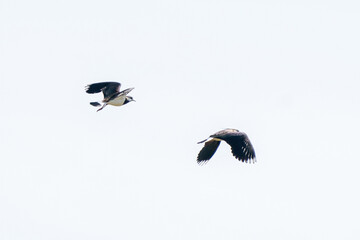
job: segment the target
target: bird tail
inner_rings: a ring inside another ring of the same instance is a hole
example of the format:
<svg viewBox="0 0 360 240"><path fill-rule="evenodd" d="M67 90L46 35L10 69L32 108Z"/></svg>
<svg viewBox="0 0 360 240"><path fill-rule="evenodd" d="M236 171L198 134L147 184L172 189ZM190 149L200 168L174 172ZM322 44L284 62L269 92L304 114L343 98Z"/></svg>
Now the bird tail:
<svg viewBox="0 0 360 240"><path fill-rule="evenodd" d="M91 105L95 107L101 106L102 105L98 102L90 102L90 106Z"/></svg>

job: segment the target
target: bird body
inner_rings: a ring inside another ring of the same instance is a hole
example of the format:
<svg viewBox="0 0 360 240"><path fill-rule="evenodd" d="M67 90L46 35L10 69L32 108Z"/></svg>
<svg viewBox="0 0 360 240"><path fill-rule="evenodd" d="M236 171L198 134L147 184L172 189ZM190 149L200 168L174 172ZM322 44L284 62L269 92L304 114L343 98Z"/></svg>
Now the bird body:
<svg viewBox="0 0 360 240"><path fill-rule="evenodd" d="M124 95L120 95L122 96L117 96L117 97L113 99L106 103L109 105L118 106L119 106L123 105L126 99L126 96Z"/></svg>
<svg viewBox="0 0 360 240"><path fill-rule="evenodd" d="M226 129L215 133L215 134L210 135L210 137L202 141L198 142L198 144L206 142L204 146L201 150L198 155L197 160L199 164L204 163L210 160L210 159L215 153L217 149L221 142L221 141L225 141L227 143L231 146L232 153L234 157L243 162L256 162L255 152L253 147L247 135L244 133L236 129ZM213 138L209 140L209 138Z"/></svg>
<svg viewBox="0 0 360 240"><path fill-rule="evenodd" d="M117 82L101 82L92 84L86 86L86 92L90 94L102 92L104 96L103 103L102 107L97 110L98 111L102 110L105 106L110 105L117 106L121 106L135 100L130 96L126 95L131 92L134 88L129 88L122 91L120 91L121 84ZM91 105L97 107L102 105L98 102L90 102Z"/></svg>

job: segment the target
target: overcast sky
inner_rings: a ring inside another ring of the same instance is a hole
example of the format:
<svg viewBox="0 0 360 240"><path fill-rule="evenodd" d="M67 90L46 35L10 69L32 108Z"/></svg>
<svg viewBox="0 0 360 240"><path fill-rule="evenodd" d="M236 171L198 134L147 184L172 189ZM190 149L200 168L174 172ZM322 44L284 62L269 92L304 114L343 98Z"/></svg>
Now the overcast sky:
<svg viewBox="0 0 360 240"><path fill-rule="evenodd" d="M35 0L0 0L0 98L1 102L0 137L0 238L5 240L94 239L242 239L246 240L269 239L359 239L360 196L359 192L360 170L359 136L360 132L360 3L354 0L330 1L269 1L191 0L147 1L143 0L125 1L106 0L98 1L73 0L57 1ZM208 164L199 167L195 158L202 147L197 142L224 128L235 128L247 133L256 151L257 164L248 164L237 161L231 154L230 147L223 143ZM122 88L136 87L130 94L137 101L121 107L108 106L98 113L88 102L101 100L102 94L88 95L83 89L87 84L109 80L122 82Z"/></svg>

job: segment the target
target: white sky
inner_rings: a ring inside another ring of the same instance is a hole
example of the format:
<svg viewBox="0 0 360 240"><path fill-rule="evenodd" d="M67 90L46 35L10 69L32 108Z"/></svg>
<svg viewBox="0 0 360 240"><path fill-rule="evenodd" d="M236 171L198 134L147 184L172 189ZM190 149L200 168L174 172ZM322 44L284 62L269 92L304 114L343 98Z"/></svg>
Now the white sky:
<svg viewBox="0 0 360 240"><path fill-rule="evenodd" d="M360 3L356 1L230 1L226 0L200 1L143 1L92 1L0 0L0 99L2 103L0 124L0 240L31 239L228 239L359 239L360 196L359 192L360 78ZM228 126L246 132L255 147L258 163L245 165L232 157L229 146L223 143L206 166L197 166L196 157L202 146L195 143ZM88 95L83 91L86 84L107 80L120 81L123 88L136 87L130 94L138 101L122 107L107 106L101 113L89 105L90 101L102 99L102 95Z"/></svg>

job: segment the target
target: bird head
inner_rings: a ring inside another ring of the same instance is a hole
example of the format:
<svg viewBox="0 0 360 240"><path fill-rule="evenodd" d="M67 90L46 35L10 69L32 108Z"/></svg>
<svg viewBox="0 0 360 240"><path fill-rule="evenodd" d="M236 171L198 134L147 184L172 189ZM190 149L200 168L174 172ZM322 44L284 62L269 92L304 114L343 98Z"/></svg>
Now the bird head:
<svg viewBox="0 0 360 240"><path fill-rule="evenodd" d="M125 104L126 104L130 102L135 101L133 98L134 97L128 96L127 95L124 103Z"/></svg>

